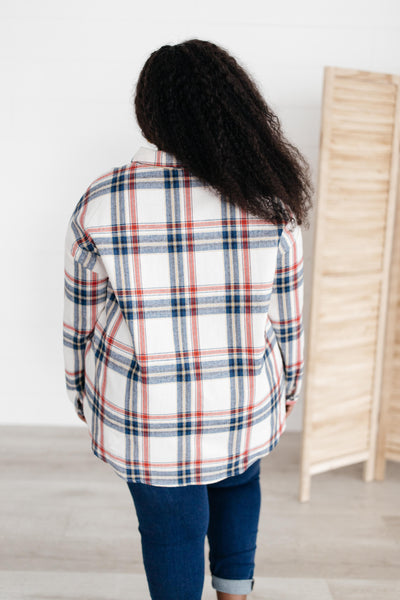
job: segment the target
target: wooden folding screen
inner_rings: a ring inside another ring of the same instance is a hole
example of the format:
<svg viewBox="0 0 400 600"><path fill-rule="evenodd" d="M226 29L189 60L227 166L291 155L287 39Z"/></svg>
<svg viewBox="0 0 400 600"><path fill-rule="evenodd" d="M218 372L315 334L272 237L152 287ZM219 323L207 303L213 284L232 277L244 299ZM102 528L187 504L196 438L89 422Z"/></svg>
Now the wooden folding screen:
<svg viewBox="0 0 400 600"><path fill-rule="evenodd" d="M398 188L395 230L389 284L389 302L385 342L383 382L379 420L375 475L376 479L383 480L385 471L386 458L400 462L400 176Z"/></svg>
<svg viewBox="0 0 400 600"><path fill-rule="evenodd" d="M301 464L300 501L309 500L311 475L350 464L364 462L364 480L370 481L374 475L377 432L381 393L389 280L393 244L399 155L400 77L394 75L325 66L316 211L310 321L304 390L303 438Z"/></svg>

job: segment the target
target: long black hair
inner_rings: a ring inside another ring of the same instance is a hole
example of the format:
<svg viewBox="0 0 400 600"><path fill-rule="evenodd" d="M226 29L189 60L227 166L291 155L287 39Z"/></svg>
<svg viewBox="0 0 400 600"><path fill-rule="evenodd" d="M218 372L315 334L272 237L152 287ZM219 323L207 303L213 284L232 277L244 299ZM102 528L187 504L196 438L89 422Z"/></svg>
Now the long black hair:
<svg viewBox="0 0 400 600"><path fill-rule="evenodd" d="M134 106L138 123L144 137L158 148L174 155L183 166L207 186L222 194L226 200L262 219L277 224L292 222L309 226L307 216L314 190L311 179L309 164L297 148L284 137L279 119L267 104L251 77L226 50L209 41L191 39L174 45L164 45L151 53L140 72L134 96Z"/></svg>

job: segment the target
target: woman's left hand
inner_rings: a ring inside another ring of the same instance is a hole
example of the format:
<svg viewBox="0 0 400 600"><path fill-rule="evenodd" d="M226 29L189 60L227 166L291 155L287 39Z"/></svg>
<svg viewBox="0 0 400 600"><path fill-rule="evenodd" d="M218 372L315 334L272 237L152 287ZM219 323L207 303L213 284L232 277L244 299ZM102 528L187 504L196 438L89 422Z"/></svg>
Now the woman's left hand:
<svg viewBox="0 0 400 600"><path fill-rule="evenodd" d="M83 405L83 400L81 397L77 396L75 400L75 405L76 413L81 420L86 423L86 420L84 416Z"/></svg>
<svg viewBox="0 0 400 600"><path fill-rule="evenodd" d="M79 418L84 422L86 423L86 420L84 416L77 413Z"/></svg>

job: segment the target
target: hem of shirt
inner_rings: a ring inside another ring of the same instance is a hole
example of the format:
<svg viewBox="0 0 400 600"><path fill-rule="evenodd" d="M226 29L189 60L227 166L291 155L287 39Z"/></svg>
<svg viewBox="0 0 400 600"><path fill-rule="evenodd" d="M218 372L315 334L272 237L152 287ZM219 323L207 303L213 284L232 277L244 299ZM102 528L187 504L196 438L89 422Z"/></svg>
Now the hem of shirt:
<svg viewBox="0 0 400 600"><path fill-rule="evenodd" d="M89 428L88 430L91 440L91 450L95 456L110 467L118 477L126 482L141 483L154 486L155 487L183 487L191 485L206 485L218 482L229 477L225 474L221 474L221 476L214 476L208 480L204 480L204 476L201 483L191 481L178 483L170 482L166 483L158 478L151 477L151 482L139 477L132 479L126 476L126 473L123 469L120 471L115 467L113 463L96 448L95 441ZM235 475L239 475L243 473L255 462L259 459L271 453L277 445L283 433L285 432L287 424L287 416L285 413L283 420L280 433L275 438L274 443L266 445L264 449L260 450L255 454L249 454L247 463L245 467L242 465L241 469Z"/></svg>

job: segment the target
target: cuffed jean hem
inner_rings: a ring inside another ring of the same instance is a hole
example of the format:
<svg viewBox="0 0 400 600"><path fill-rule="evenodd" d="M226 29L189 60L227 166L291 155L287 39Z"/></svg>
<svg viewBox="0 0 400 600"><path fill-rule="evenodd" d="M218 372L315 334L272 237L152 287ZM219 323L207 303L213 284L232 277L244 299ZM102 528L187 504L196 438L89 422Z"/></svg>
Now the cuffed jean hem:
<svg viewBox="0 0 400 600"><path fill-rule="evenodd" d="M212 587L218 591L219 591L231 594L247 594L253 590L254 584L255 579L244 580L240 580L226 579L218 577L212 574Z"/></svg>

